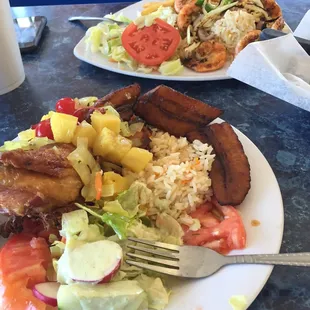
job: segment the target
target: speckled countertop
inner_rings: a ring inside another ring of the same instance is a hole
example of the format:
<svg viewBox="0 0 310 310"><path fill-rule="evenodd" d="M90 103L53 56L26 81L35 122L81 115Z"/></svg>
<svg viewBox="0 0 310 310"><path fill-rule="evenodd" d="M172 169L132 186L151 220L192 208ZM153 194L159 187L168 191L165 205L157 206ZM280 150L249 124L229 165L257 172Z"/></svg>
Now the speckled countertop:
<svg viewBox="0 0 310 310"><path fill-rule="evenodd" d="M282 252L310 251L310 239L309 235L310 219L310 113L293 106L235 80L210 82L170 82L165 84L225 110L224 118L243 132L255 143L268 160L277 177L282 192L285 209L285 227ZM161 83L160 81L141 79L120 75L103 70L82 62L73 56L73 48L83 35L85 30L80 26L67 22L68 17L74 15L88 15L99 16L122 9L127 4L103 4L96 5L60 6L20 8L14 10L15 16L44 15L49 21L40 49L35 53L23 57L27 80L16 90L0 97L0 142L14 138L18 132L39 120L41 115L54 108L55 101L64 96L77 97L91 95L102 96L113 90L134 82L140 83L144 92ZM310 269L302 268L286 268L276 267L265 287L250 308L252 310L272 309L277 310L299 310L310 309ZM278 0L284 11L285 20L294 29L310 6L310 0Z"/></svg>

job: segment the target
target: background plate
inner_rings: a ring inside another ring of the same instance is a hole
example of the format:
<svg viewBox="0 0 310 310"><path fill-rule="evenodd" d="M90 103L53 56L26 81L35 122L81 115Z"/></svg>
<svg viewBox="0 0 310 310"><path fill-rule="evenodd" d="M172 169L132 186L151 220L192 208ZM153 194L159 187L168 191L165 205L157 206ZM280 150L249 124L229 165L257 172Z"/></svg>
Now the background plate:
<svg viewBox="0 0 310 310"><path fill-rule="evenodd" d="M103 55L99 53L93 54L86 51L85 37L84 36L74 49L74 55L79 59L83 61L98 67L114 72L122 74L127 75L144 78L163 80L186 81L206 81L219 80L230 79L226 72L230 64L228 61L225 66L219 70L212 72L202 73L198 73L191 70L185 68L181 75L168 76L164 76L156 72L148 74L131 71L128 69L122 69L118 68L118 64L110 62ZM117 14L122 12L125 16L134 19L137 17L137 12L142 10L143 3L150 2L150 0L144 0L129 6L115 13Z"/></svg>

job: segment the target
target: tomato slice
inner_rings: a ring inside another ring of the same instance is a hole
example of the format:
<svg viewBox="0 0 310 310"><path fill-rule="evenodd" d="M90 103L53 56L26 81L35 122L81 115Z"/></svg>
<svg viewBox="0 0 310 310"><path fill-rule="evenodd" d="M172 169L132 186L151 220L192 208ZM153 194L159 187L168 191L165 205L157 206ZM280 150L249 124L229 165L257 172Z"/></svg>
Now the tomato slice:
<svg viewBox="0 0 310 310"><path fill-rule="evenodd" d="M134 58L139 63L149 66L157 66L171 57L175 52L180 42L180 34L175 28L162 20L157 18L151 26L138 29L134 22L127 26L122 35L122 45L131 57Z"/></svg>
<svg viewBox="0 0 310 310"><path fill-rule="evenodd" d="M199 219L202 227L196 231L184 230L185 234L183 238L184 243L188 245L204 246L223 254L227 254L231 250L244 248L246 244L246 232L241 218L237 210L231 206L221 206L217 203L214 209L223 214L224 218L222 221L213 214L209 205L203 205L190 214L193 218Z"/></svg>
<svg viewBox="0 0 310 310"><path fill-rule="evenodd" d="M47 244L45 240L41 238L36 238L32 235L24 233L12 236L1 250L0 257L0 275L1 279L0 284L0 309L13 310L19 309L26 310L47 310L47 305L34 297L31 290L34 285L46 281L46 270L51 261L51 255Z"/></svg>

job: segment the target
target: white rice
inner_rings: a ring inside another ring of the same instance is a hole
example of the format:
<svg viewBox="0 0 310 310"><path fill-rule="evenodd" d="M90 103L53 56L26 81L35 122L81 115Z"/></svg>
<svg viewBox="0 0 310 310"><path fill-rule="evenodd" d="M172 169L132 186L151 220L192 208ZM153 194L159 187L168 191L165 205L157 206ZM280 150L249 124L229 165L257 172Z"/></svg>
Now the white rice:
<svg viewBox="0 0 310 310"><path fill-rule="evenodd" d="M148 215L152 216L161 212L165 212L178 220L181 224L185 224L189 225L193 224L191 217L187 216L187 212L194 211L198 205L205 201L210 199L212 195L211 184L211 180L209 174L215 155L211 155L212 147L197 140L190 144L186 138L177 138L165 132L153 130L152 140L150 146L154 156L152 162L147 165L146 169L138 174L133 173L129 171L124 171L125 175L130 175L147 185L152 192L152 196L149 200Z"/></svg>

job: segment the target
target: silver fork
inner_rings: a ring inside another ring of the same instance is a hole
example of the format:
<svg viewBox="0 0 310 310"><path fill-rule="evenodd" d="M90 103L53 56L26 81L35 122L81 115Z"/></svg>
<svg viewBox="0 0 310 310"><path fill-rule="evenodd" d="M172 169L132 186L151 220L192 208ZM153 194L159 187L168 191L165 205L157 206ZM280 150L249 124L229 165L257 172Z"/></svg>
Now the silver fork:
<svg viewBox="0 0 310 310"><path fill-rule="evenodd" d="M147 245L147 247L128 244L128 248L149 254L144 255L128 252L127 256L138 260L127 259L126 262L130 265L178 277L193 278L200 278L207 277L213 274L224 266L234 264L260 264L275 265L298 266L310 266L310 253L265 254L243 255L225 256L207 248L196 246L179 246L164 243L133 238L130 237L129 240L139 244ZM149 263L150 264L141 262L140 259ZM153 256L148 256L150 254Z"/></svg>
<svg viewBox="0 0 310 310"><path fill-rule="evenodd" d="M99 17L81 16L74 16L69 18L68 17L68 21L72 21L70 22L77 21L87 21L85 20L93 21L97 20L99 21L103 21L111 23L115 23L120 26L125 26L129 24L128 22L124 22L115 20L105 17Z"/></svg>

